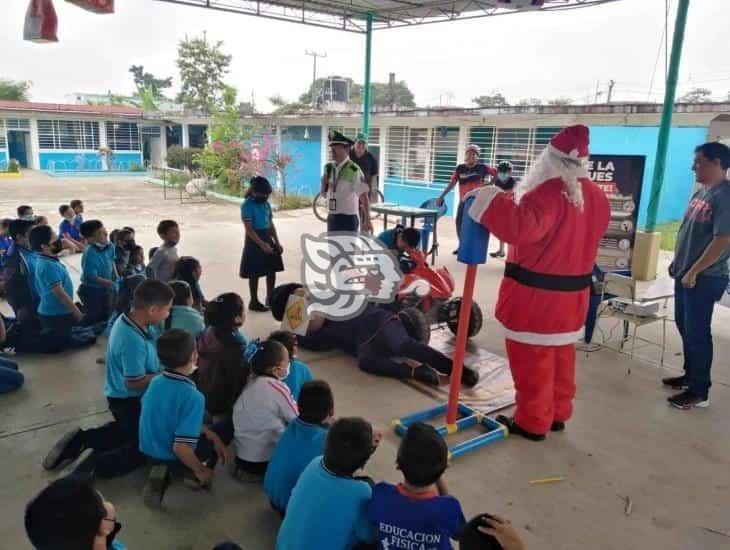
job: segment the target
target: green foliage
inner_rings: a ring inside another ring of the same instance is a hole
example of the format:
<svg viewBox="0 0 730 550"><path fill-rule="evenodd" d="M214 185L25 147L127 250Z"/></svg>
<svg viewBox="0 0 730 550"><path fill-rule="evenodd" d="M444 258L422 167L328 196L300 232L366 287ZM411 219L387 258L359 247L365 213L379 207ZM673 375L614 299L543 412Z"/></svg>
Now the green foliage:
<svg viewBox="0 0 730 550"><path fill-rule="evenodd" d="M139 89L138 92L142 109L146 111L156 111L158 110L156 102L156 98L152 89L148 87L149 88Z"/></svg>
<svg viewBox="0 0 730 550"><path fill-rule="evenodd" d="M212 109L212 121L208 130L208 134L212 142L219 141L227 142L236 141L242 141L250 139L255 134L255 128L248 126L244 126L240 118L239 107L237 104L237 90L233 87L224 85L221 98L221 105Z"/></svg>
<svg viewBox="0 0 730 550"><path fill-rule="evenodd" d="M294 210L308 208L312 206L312 198L307 196L296 194L291 194L283 195L279 193L274 193L271 200L277 206L277 210Z"/></svg>
<svg viewBox="0 0 730 550"><path fill-rule="evenodd" d="M176 187L183 187L193 178L190 174L183 172L178 172L166 171L165 174L166 180L168 185Z"/></svg>
<svg viewBox="0 0 730 550"><path fill-rule="evenodd" d="M655 230L661 233L661 242L660 246L661 250L670 251L675 251L677 235L682 222L680 221L675 221L673 222L669 222L657 225Z"/></svg>
<svg viewBox="0 0 730 550"><path fill-rule="evenodd" d="M693 89L679 98L678 101L680 103L704 103L712 101L712 93L711 89L698 87Z"/></svg>
<svg viewBox="0 0 730 550"><path fill-rule="evenodd" d="M198 167L195 156L203 152L202 150L197 148L186 148L176 145L168 148L166 160L169 167L178 169L191 171Z"/></svg>
<svg viewBox="0 0 730 550"><path fill-rule="evenodd" d="M172 87L172 77L169 77L161 79L157 78L152 74L144 71L144 66L140 65L133 65L129 68L129 72L132 73L134 81L138 93L142 98L142 92L146 91L151 94L153 100L165 98L161 90L167 89Z"/></svg>
<svg viewBox="0 0 730 550"><path fill-rule="evenodd" d="M145 167L135 162L131 162L129 166L129 171L132 172L142 172L146 171Z"/></svg>
<svg viewBox="0 0 730 550"><path fill-rule="evenodd" d="M222 78L228 73L232 57L221 50L223 42L208 43L206 37L186 38L178 45L178 57L176 63L180 71L181 90L177 98L186 108L209 110L222 103L226 87Z"/></svg>
<svg viewBox="0 0 730 550"><path fill-rule="evenodd" d="M568 106L573 104L573 100L569 98L565 97L557 97L559 98L552 99L547 101L547 105L550 106Z"/></svg>
<svg viewBox="0 0 730 550"><path fill-rule="evenodd" d="M494 107L498 107L507 106L508 102L504 96L499 92L493 92L492 94L480 96L473 98L472 102L476 103L480 108Z"/></svg>
<svg viewBox="0 0 730 550"><path fill-rule="evenodd" d="M517 106L521 107L538 106L542 105L542 100L538 98L525 98L518 101Z"/></svg>
<svg viewBox="0 0 730 550"><path fill-rule="evenodd" d="M28 92L32 83L29 81L15 81L7 79L0 79L0 100L21 101L29 101Z"/></svg>
<svg viewBox="0 0 730 550"><path fill-rule="evenodd" d="M413 95L405 81L397 81L394 86L394 96L391 103L389 83L371 83L371 100L374 107L390 107L392 102L396 107L412 108L416 106ZM278 96L268 99L278 108L286 107L294 112L298 109L304 108L312 105L312 93L316 99L320 97L323 89L327 83L327 78L319 78L309 86L308 90L300 96L298 102L288 103ZM350 103L356 104L362 103L364 86L354 82L351 78L347 78L350 89ZM280 112L277 109L276 114L290 114L287 112Z"/></svg>
<svg viewBox="0 0 730 550"><path fill-rule="evenodd" d="M15 159L11 159L8 163L7 172L14 173L19 173L20 171L20 166L19 162Z"/></svg>

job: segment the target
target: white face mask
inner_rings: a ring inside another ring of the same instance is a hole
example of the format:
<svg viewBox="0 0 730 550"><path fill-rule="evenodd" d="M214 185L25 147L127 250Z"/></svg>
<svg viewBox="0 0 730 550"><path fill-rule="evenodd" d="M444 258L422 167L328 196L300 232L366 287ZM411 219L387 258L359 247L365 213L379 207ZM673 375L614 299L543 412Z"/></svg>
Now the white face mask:
<svg viewBox="0 0 730 550"><path fill-rule="evenodd" d="M291 371L291 362L289 362L288 364L287 362L286 368L284 372L279 378L279 380L283 380L287 378L289 375Z"/></svg>
<svg viewBox="0 0 730 550"><path fill-rule="evenodd" d="M509 177L509 174L504 172L500 172L497 174L497 178L502 182L506 181Z"/></svg>

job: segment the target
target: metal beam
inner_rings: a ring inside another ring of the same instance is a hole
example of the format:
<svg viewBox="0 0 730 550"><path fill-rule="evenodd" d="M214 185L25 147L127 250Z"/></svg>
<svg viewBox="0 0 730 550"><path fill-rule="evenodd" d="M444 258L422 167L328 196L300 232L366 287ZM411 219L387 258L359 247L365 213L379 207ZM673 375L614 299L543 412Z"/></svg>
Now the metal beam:
<svg viewBox="0 0 730 550"><path fill-rule="evenodd" d="M363 96L363 113L362 132L367 138L369 134L371 103L371 59L373 18L372 14L367 14L366 19L366 37L365 60L365 70Z"/></svg>

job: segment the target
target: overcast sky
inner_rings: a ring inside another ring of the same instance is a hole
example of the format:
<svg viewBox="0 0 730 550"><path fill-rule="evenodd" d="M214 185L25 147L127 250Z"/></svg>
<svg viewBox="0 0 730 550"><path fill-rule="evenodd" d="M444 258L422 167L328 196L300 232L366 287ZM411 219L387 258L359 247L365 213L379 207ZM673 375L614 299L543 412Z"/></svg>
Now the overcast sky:
<svg viewBox="0 0 730 550"><path fill-rule="evenodd" d="M664 54L661 50L665 0L625 0L601 6L561 13L531 13L375 32L373 47L373 80L385 82L390 71L409 84L419 105L453 104L469 107L471 98L497 89L513 102L526 97L551 98L564 95L581 103L593 98L598 80L605 91L609 79L615 80L615 100L647 101L655 63L659 59L651 100L661 100L664 86ZM224 49L234 56L228 82L238 88L240 100L248 100L253 92L258 109L268 109L267 98L275 94L294 100L311 82L312 64L304 49L326 52L328 58L319 60L318 75L337 74L363 81L364 36L147 0L117 0L117 14L103 16L84 11L64 1L53 0L59 17L58 44L36 44L22 41L23 19L29 0L4 0L0 25L0 77L33 81L32 100L62 102L73 92L129 94L134 90L128 66L139 63L159 77L174 76L177 90L176 46L180 39L207 31L208 39L224 41ZM715 100L725 98L730 90L730 49L727 45L728 0L695 0L691 4L680 77L680 94L696 86L712 88ZM673 25L677 0L671 0Z"/></svg>

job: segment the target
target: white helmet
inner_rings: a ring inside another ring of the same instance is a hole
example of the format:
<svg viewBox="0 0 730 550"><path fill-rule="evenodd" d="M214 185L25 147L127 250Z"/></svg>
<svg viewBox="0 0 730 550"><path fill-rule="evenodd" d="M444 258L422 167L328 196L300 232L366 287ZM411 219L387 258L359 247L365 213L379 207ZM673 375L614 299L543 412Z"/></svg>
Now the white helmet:
<svg viewBox="0 0 730 550"><path fill-rule="evenodd" d="M466 148L465 152L473 151L476 155L480 155L481 150L479 146L475 144L469 144Z"/></svg>

